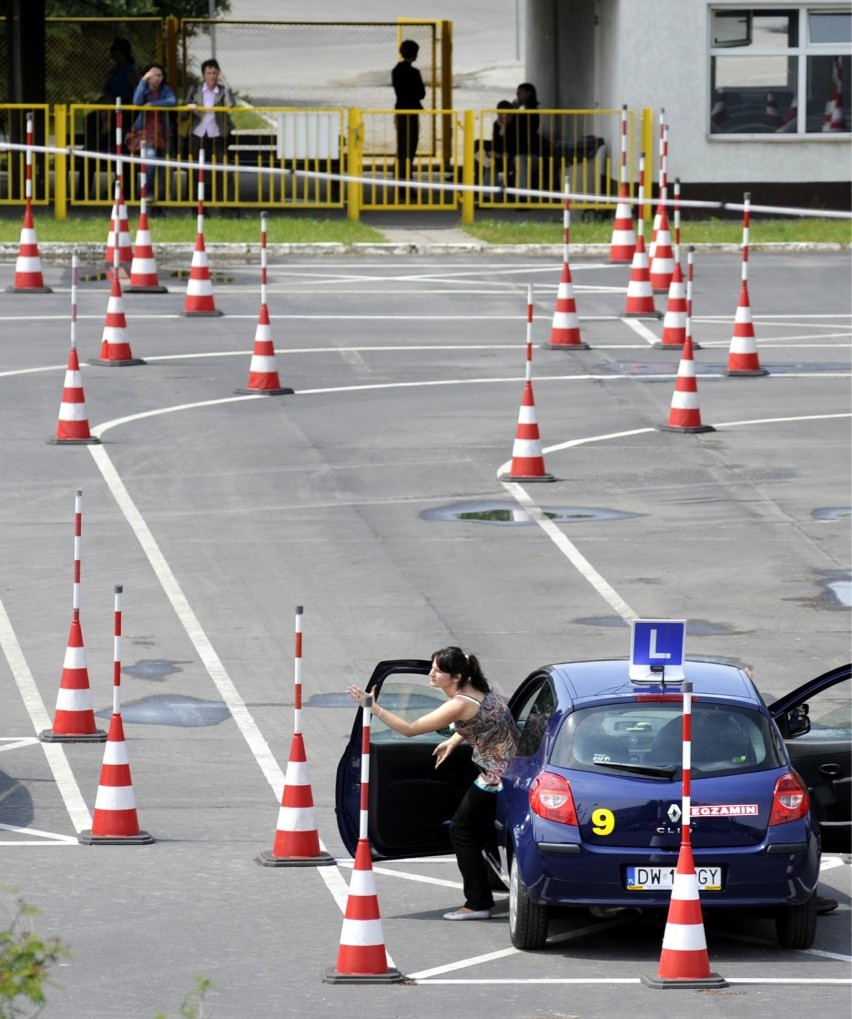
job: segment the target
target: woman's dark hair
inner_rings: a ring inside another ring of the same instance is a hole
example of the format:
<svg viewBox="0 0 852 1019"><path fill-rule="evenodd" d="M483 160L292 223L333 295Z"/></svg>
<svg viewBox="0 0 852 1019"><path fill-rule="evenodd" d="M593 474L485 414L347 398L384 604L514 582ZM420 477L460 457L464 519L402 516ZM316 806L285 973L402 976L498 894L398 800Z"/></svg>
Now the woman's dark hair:
<svg viewBox="0 0 852 1019"><path fill-rule="evenodd" d="M419 52L419 45L415 40L407 39L401 43L399 51L403 59L412 60L416 58Z"/></svg>
<svg viewBox="0 0 852 1019"><path fill-rule="evenodd" d="M478 692L487 693L491 690L477 658L474 654L465 654L461 648L456 646L449 646L433 653L431 659L440 670L455 675L460 675L463 681L470 683Z"/></svg>
<svg viewBox="0 0 852 1019"><path fill-rule="evenodd" d="M164 66L158 62L152 62L147 66L143 72L143 78L146 73L153 68L159 69L163 75L163 84L166 80L166 74Z"/></svg>
<svg viewBox="0 0 852 1019"><path fill-rule="evenodd" d="M535 86L531 83L525 82L518 85L518 91L523 90L528 93L528 97L523 102L524 106L531 109L539 107L539 102L537 96L537 92Z"/></svg>
<svg viewBox="0 0 852 1019"><path fill-rule="evenodd" d="M131 43L125 38L118 37L114 39L111 45L110 50L111 55L119 55L123 57L127 63L132 63L133 59Z"/></svg>

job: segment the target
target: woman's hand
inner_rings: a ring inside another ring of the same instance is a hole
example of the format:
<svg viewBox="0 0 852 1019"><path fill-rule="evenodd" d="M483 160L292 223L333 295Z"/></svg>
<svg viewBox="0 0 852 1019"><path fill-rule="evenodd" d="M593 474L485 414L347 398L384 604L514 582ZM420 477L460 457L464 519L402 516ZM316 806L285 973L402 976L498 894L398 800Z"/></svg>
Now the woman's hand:
<svg viewBox="0 0 852 1019"><path fill-rule="evenodd" d="M366 697L366 691L361 688L354 685L349 685L347 688L347 693L359 706L363 706L365 695Z"/></svg>
<svg viewBox="0 0 852 1019"><path fill-rule="evenodd" d="M437 769L447 758L452 752L457 744L455 739L452 737L437 745L432 754L436 759L435 768Z"/></svg>

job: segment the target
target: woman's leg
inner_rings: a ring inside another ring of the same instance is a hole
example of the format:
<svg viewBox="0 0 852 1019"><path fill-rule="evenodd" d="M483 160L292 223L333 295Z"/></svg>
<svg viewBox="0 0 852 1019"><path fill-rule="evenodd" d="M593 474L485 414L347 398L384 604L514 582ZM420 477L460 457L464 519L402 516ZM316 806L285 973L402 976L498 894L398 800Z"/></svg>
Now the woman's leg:
<svg viewBox="0 0 852 1019"><path fill-rule="evenodd" d="M488 910L494 905L487 867L482 851L489 842L493 832L497 794L485 791L473 784L466 794L449 825L449 834L457 859L458 866L462 876L466 907L472 910Z"/></svg>

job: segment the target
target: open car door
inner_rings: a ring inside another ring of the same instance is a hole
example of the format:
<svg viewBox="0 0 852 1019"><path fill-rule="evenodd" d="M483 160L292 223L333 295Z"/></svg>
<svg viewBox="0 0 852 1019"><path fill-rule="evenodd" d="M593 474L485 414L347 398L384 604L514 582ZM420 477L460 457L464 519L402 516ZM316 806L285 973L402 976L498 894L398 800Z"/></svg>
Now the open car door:
<svg viewBox="0 0 852 1019"><path fill-rule="evenodd" d="M433 749L450 735L450 731L405 738L372 716L369 779L368 837L374 858L396 858L450 853L448 822L478 772L472 762L469 744L463 742L437 770ZM386 710L411 721L447 702L443 692L429 687L427 677L432 664L429 660L409 659L379 662L365 688ZM346 849L354 856L359 838L363 710L353 704L354 719L350 738L338 765L336 781L336 811L339 831Z"/></svg>
<svg viewBox="0 0 852 1019"><path fill-rule="evenodd" d="M852 853L852 708L850 685L851 665L847 664L817 677L769 705L770 710L784 738L793 766L806 783L811 799L811 811L820 826L823 851Z"/></svg>

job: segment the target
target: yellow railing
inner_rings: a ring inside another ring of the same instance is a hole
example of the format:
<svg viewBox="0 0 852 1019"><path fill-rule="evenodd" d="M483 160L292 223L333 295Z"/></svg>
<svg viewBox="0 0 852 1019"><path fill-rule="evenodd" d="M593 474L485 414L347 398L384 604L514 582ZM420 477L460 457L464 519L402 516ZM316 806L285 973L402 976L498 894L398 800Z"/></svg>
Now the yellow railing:
<svg viewBox="0 0 852 1019"><path fill-rule="evenodd" d="M225 160L206 159L205 202L215 208L262 208L339 209L356 221L364 210L461 210L464 222L472 222L476 209L559 207L566 179L571 192L585 196L573 204L578 209L611 209L617 197L619 169L620 110L539 110L534 121L526 110L423 110L416 115L419 138L411 164L399 154L401 116L394 110L290 107L241 107L230 110L231 126ZM27 112L34 113L34 146L49 146L51 153L32 151L33 202L52 206L58 220L76 208L109 207L114 200L116 108L94 104L31 106L4 104L0 106L8 141L25 144ZM168 146L146 169L148 200L163 207L192 209L197 201L197 146L192 137L193 117L184 107L167 110ZM0 150L0 206L24 203L26 154L17 148ZM653 152L654 126L650 109L629 114L628 168L638 165L637 151ZM498 113L512 121L514 136L524 141L507 152L497 150L493 128ZM135 205L140 199L140 167L123 164L124 200ZM123 138L139 119L152 115L151 108L124 106L121 111ZM628 188L635 194L636 184L631 173Z"/></svg>

